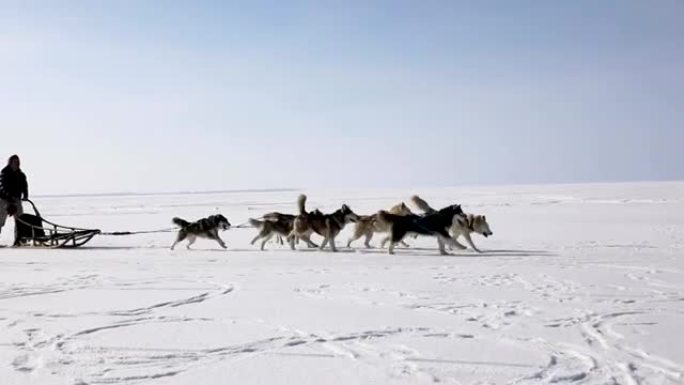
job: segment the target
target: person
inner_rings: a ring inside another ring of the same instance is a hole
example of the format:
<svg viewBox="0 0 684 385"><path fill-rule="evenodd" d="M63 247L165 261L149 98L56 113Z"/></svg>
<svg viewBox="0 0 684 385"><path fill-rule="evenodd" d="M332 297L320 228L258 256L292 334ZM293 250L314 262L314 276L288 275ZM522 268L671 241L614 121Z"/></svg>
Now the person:
<svg viewBox="0 0 684 385"><path fill-rule="evenodd" d="M18 155L13 155L9 158L7 166L0 171L0 232L5 224L7 218L10 214L9 210L15 215L20 215L23 213L22 200L27 200L29 196L28 191L28 184L26 176L20 168L20 160Z"/></svg>

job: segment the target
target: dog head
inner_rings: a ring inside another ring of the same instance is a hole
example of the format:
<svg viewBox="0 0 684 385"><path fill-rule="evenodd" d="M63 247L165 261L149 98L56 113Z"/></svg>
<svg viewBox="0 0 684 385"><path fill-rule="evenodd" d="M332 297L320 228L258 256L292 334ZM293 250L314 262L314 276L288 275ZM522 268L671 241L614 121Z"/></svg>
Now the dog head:
<svg viewBox="0 0 684 385"><path fill-rule="evenodd" d="M209 218L216 228L220 229L221 230L228 230L231 226L230 222L227 219L227 218L220 214L218 214L210 217Z"/></svg>
<svg viewBox="0 0 684 385"><path fill-rule="evenodd" d="M344 222L356 222L359 220L359 216L352 211L346 204L343 204L341 208L339 210L340 214L342 214L344 219Z"/></svg>
<svg viewBox="0 0 684 385"><path fill-rule="evenodd" d="M471 227L473 231L482 235L486 238L493 235L493 234L484 215L477 215L472 217L472 223Z"/></svg>

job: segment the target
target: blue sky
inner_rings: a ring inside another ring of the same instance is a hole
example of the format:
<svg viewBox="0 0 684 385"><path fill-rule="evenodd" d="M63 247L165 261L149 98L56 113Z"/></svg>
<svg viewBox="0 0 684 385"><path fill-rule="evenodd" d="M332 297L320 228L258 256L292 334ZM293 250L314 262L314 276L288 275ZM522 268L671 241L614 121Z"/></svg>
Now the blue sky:
<svg viewBox="0 0 684 385"><path fill-rule="evenodd" d="M684 179L684 157L680 148L684 140L684 2L675 0L643 1L376 1L251 1L247 2L177 1L0 1L0 158L19 152L35 193L186 190L287 187L362 187L579 182ZM78 178L65 178L71 169L79 169Z"/></svg>

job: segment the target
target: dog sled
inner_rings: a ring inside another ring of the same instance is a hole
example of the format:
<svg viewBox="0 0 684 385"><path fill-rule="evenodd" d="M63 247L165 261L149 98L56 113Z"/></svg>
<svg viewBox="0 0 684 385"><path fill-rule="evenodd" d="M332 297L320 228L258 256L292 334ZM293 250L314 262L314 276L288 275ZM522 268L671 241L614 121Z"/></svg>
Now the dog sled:
<svg viewBox="0 0 684 385"><path fill-rule="evenodd" d="M15 238L14 247L21 247L64 248L76 248L85 244L98 234L102 234L100 229L86 229L69 226L60 225L42 218L35 204L31 200L26 200L32 207L35 214L23 214L15 216Z"/></svg>

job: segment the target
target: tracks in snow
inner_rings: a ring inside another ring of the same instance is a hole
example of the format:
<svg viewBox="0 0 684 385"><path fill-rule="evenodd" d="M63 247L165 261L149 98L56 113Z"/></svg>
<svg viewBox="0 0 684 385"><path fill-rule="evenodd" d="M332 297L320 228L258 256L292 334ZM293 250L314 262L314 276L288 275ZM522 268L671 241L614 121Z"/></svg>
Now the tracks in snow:
<svg viewBox="0 0 684 385"><path fill-rule="evenodd" d="M10 328L20 329L18 336L19 341L13 343L14 348L19 352L12 361L11 365L17 372L30 373L36 371L49 371L53 373L71 374L80 379L76 382L81 384L98 383L127 383L173 376L181 372L176 370L154 370L155 362L161 368L165 368L167 359L172 361L173 357L166 355L153 355L151 359L143 360L130 360L108 351L106 347L101 348L94 354L85 339L92 339L95 335L120 329L151 325L196 322L204 322L208 320L176 315L171 312L183 307L197 305L230 294L235 290L234 286L201 281L178 279L131 282L109 282L101 277L92 275L78 277L42 287L20 286L0 294L0 299L12 299L23 297L64 293L69 291L86 290L97 292L103 290L115 291L120 290L135 296L135 289L147 291L153 283L153 291L165 291L159 283L180 282L187 286L179 290L190 291L195 287L215 286L212 290L205 291L184 297L126 310L109 310L74 313L64 313L66 303L59 307L64 308L61 313L31 313L32 318L25 320L19 319L6 325ZM47 324L39 321L61 318L78 319L78 324L100 324L69 332L50 335L49 327L25 326ZM97 373L91 373L105 357L110 357L110 362L115 362L114 368L109 368ZM115 377L109 375L123 368L127 371L132 368L140 373Z"/></svg>

